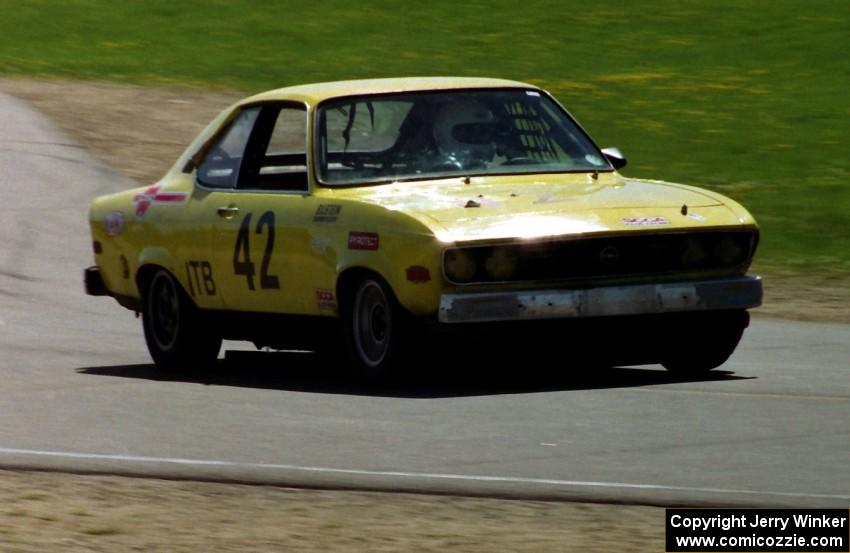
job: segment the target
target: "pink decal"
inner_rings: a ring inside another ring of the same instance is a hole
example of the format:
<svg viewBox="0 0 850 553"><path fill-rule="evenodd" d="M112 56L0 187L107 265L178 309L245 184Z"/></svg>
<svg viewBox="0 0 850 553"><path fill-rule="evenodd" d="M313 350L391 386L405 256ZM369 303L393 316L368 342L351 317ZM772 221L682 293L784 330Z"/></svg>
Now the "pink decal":
<svg viewBox="0 0 850 553"><path fill-rule="evenodd" d="M187 194L182 192L160 192L161 184L155 184L134 197L133 201L136 205L135 216L143 216L153 203L180 203L186 200Z"/></svg>

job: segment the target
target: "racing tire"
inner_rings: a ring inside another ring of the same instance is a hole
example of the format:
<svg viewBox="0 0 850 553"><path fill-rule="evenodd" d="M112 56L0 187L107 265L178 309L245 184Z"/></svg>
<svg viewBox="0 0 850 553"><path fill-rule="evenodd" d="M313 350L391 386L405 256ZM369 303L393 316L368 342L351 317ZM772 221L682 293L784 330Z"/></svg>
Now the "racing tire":
<svg viewBox="0 0 850 553"><path fill-rule="evenodd" d="M173 276L163 269L159 269L151 278L145 292L143 302L143 325L146 343L152 359L158 368L167 371L173 371L206 368L214 364L221 346L222 337L203 322L200 312Z"/></svg>
<svg viewBox="0 0 850 553"><path fill-rule="evenodd" d="M673 335L675 342L671 349L663 356L661 363L664 368L675 373L685 375L696 375L705 373L724 364L736 349L749 322L749 314L745 311L731 311L710 316L690 328L686 326Z"/></svg>
<svg viewBox="0 0 850 553"><path fill-rule="evenodd" d="M407 312L401 307L389 286L378 276L367 276L357 281L343 298L342 305L343 339L349 362L355 376L363 380L374 381L383 380L396 373L405 353L409 325Z"/></svg>

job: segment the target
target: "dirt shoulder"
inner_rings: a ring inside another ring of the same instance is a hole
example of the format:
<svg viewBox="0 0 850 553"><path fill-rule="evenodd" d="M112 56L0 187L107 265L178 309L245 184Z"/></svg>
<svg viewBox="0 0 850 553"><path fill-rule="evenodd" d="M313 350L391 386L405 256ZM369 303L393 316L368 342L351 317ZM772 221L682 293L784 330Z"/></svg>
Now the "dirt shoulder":
<svg viewBox="0 0 850 553"><path fill-rule="evenodd" d="M65 553L82 552L159 551L172 553L208 551L223 552L340 551L495 552L596 551L663 551L663 510L656 507L559 503L378 493L301 490L256 486L49 473L0 471L0 550L8 553L61 551Z"/></svg>
<svg viewBox="0 0 850 553"><path fill-rule="evenodd" d="M242 91L210 90L187 88L157 88L99 83L26 79L0 79L0 90L18 96L46 114L104 163L142 184L154 183L167 171L184 148L217 113L248 93ZM754 271L765 276L765 301L762 307L753 311L755 316L815 321L850 323L850 282L842 275L804 275L756 266Z"/></svg>

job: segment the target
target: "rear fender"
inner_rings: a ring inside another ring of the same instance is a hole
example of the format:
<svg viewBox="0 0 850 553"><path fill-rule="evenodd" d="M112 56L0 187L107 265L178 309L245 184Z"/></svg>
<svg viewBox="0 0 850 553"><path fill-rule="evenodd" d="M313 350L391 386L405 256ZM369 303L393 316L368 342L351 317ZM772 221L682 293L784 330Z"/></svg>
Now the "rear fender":
<svg viewBox="0 0 850 553"><path fill-rule="evenodd" d="M143 282L147 273L154 267L160 267L166 269L180 281L174 258L169 250L160 246L149 246L142 249L137 259L137 264L136 281L138 297L141 298L143 290ZM182 287L186 283L180 282Z"/></svg>
<svg viewBox="0 0 850 553"><path fill-rule="evenodd" d="M138 265L140 268L148 265L155 265L163 267L173 274L177 273L176 268L176 264L173 256L169 250L164 247L158 246L147 246L142 249L138 257Z"/></svg>

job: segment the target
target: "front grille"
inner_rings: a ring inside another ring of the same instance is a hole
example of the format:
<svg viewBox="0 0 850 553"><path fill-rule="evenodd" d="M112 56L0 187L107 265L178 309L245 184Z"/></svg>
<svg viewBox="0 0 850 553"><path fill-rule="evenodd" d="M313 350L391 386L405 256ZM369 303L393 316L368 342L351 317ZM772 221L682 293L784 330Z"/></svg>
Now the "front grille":
<svg viewBox="0 0 850 553"><path fill-rule="evenodd" d="M640 235L599 237L486 246L451 248L444 253L444 272L449 281L459 284L524 281L554 281L572 279L597 279L668 274L678 272L702 272L740 267L750 260L756 245L757 233L751 230L710 231L679 233L651 233Z"/></svg>

